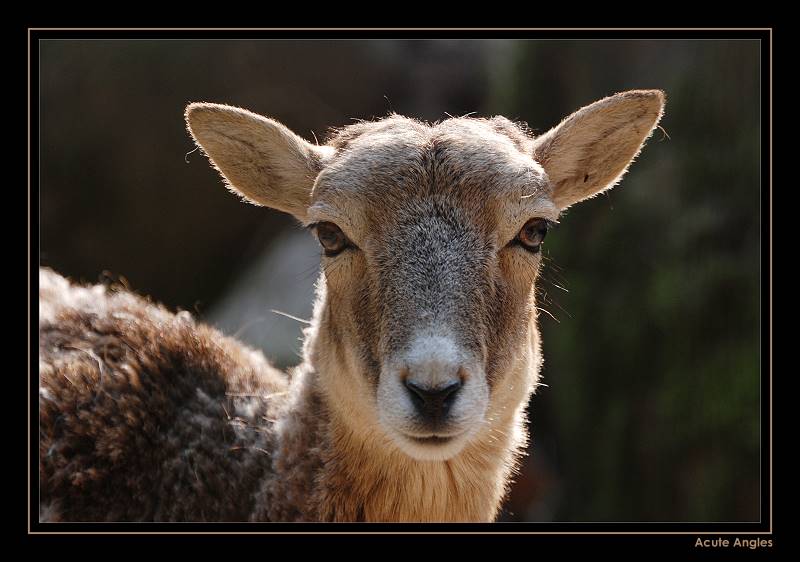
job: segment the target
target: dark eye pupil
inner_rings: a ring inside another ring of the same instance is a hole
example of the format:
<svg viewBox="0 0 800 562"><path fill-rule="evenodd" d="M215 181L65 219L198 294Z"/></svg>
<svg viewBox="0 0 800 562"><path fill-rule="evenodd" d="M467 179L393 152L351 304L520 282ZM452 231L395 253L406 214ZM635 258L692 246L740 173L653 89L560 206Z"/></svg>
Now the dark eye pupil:
<svg viewBox="0 0 800 562"><path fill-rule="evenodd" d="M534 251L538 251L539 247L542 243L547 233L548 225L546 221L542 219L532 219L525 224L520 232L518 238L521 244L528 249Z"/></svg>
<svg viewBox="0 0 800 562"><path fill-rule="evenodd" d="M538 237L543 237L546 231L544 229L533 226L529 226L527 230L527 237L532 240Z"/></svg>
<svg viewBox="0 0 800 562"><path fill-rule="evenodd" d="M320 234L320 239L324 245L335 245L339 239L338 235L334 232L327 230Z"/></svg>
<svg viewBox="0 0 800 562"><path fill-rule="evenodd" d="M322 223L317 226L317 235L320 243L326 251L326 253L335 253L341 251L346 245L346 239L342 231L335 225L331 223Z"/></svg>

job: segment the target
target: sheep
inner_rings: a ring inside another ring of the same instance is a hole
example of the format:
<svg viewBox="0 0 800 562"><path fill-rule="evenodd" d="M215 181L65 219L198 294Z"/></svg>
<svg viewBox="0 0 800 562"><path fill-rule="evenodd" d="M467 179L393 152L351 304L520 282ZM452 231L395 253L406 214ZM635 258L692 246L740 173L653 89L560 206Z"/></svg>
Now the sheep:
<svg viewBox="0 0 800 562"><path fill-rule="evenodd" d="M230 190L246 201L290 213L319 238L322 263L312 321L304 331L303 361L286 375L273 368L260 353L181 312L176 313L119 287L76 286L51 270L41 268L39 316L40 516L41 521L495 521L527 441L526 407L538 383L542 360L534 289L545 235L564 210L617 184L662 117L665 99L660 90L635 90L616 94L584 107L538 138L507 118L451 118L432 125L394 114L377 121L357 123L336 131L326 145L311 144L276 121L233 106L193 102L186 109L187 129Z"/></svg>

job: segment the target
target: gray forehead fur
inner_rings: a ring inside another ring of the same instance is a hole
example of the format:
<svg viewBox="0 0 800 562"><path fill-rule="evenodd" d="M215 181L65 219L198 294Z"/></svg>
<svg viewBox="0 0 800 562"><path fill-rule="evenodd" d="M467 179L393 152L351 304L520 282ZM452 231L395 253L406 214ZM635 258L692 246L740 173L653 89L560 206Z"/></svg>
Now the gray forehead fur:
<svg viewBox="0 0 800 562"><path fill-rule="evenodd" d="M382 120L371 122L364 121L338 129L334 130L327 143L338 150L345 149L352 143L364 135L386 132L400 132L405 131L415 133L422 137L448 132L482 134L491 132L502 135L515 144L518 149L526 153L531 154L533 137L527 125L523 123L515 123L502 116L497 116L489 119L464 117L450 119L430 125L418 120L396 114L392 114Z"/></svg>
<svg viewBox="0 0 800 562"><path fill-rule="evenodd" d="M394 114L379 121L358 123L336 130L327 143L336 150L336 154L327 164L323 179L333 176L345 182L332 186L320 181L322 191L332 190L363 191L364 183L386 182L393 179L414 180L415 173L422 173L428 158L446 154L450 164L450 182L440 182L442 188L458 187L459 178L477 177L491 181L493 189L529 184L533 188L542 187L543 169L532 158L533 138L524 124L516 124L503 117L483 118L453 118L430 125L417 120Z"/></svg>

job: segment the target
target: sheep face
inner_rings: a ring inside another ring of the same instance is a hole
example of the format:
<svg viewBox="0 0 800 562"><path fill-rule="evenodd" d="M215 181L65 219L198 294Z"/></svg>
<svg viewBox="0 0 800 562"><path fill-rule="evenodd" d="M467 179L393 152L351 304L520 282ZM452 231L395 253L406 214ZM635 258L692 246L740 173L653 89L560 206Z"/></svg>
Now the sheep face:
<svg viewBox="0 0 800 562"><path fill-rule="evenodd" d="M365 398L356 408L373 410L372 418L402 451L418 459L446 459L458 453L477 432L490 429L492 417L510 406L504 392L497 393L501 401L493 404L496 389L530 389L539 359L535 319L534 281L541 262L541 240L548 225L558 218L545 172L530 156L528 139L507 120L452 119L431 127L404 118L393 117L355 131L345 131L331 143L336 151L316 180L306 218L319 237L323 250L323 269L327 291L320 333L331 335L325 347L353 366L334 380L338 404L349 394ZM527 228L523 245L518 234L533 220L536 226Z"/></svg>
<svg viewBox="0 0 800 562"><path fill-rule="evenodd" d="M248 200L292 213L315 233L322 247L322 274L314 320L306 347L316 371L330 411L356 434L369 435L387 450L400 452L420 461L448 460L489 439L524 442L521 414L538 376L540 357L534 285L541 263L544 237L563 209L617 183L662 113L663 95L656 91L636 91L612 96L580 110L536 140L505 118L481 119L453 118L432 126L395 115L374 123L359 123L339 131L326 146L311 145L276 122L233 107L195 103L186 110L190 130L232 189ZM499 427L514 427L516 435L495 431Z"/></svg>

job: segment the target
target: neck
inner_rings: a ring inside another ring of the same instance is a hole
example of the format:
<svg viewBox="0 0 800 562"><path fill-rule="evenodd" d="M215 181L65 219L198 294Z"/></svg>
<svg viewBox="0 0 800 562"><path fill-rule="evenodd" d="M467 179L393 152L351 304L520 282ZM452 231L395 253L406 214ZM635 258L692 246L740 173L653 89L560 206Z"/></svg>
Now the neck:
<svg viewBox="0 0 800 562"><path fill-rule="evenodd" d="M479 435L456 456L446 461L418 461L403 453L385 436L354 431L342 420L337 420L333 415L328 426L329 438L323 450L324 467L320 481L319 517L323 520L340 521L456 522L465 521L477 522L494 520L507 487L509 473L516 461L518 442L514 443L517 424L509 421L505 432L496 427L487 429L483 435Z"/></svg>

